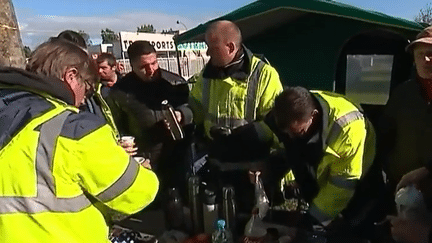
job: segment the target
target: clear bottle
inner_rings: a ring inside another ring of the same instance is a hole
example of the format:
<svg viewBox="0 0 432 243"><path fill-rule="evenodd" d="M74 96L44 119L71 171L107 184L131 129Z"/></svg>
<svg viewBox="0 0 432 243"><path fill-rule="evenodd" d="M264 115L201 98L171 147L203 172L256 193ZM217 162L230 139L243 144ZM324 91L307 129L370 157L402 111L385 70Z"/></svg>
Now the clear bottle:
<svg viewBox="0 0 432 243"><path fill-rule="evenodd" d="M226 225L225 220L221 219L217 221L216 230L213 232L212 237L212 243L231 243L235 242L233 240L232 234L229 229L226 229Z"/></svg>

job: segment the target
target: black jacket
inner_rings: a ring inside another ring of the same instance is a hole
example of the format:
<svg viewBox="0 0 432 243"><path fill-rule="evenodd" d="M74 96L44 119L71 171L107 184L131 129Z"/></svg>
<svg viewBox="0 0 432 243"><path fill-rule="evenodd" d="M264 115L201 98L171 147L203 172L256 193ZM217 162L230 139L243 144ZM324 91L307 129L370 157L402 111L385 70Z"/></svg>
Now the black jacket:
<svg viewBox="0 0 432 243"><path fill-rule="evenodd" d="M192 123L192 113L187 103L189 92L188 83L181 77L175 74L159 68L157 78L150 81L143 81L133 72L129 73L112 87L106 100L112 111L114 119L120 134L134 136L139 149L138 153L146 157L150 157L152 166L157 170L158 164L171 152L172 148L175 144L165 126L161 108L161 102L166 99L177 110L182 112L183 118L183 125L187 125ZM161 156L162 152L165 155Z"/></svg>

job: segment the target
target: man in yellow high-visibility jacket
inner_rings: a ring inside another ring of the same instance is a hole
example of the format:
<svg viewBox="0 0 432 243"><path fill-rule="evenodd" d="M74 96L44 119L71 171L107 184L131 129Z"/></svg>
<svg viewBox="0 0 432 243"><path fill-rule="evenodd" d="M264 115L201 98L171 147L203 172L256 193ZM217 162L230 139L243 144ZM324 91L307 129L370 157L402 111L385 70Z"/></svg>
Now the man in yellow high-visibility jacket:
<svg viewBox="0 0 432 243"><path fill-rule="evenodd" d="M63 40L52 40L38 47L32 54L25 70L4 67L0 69L0 170L0 242L108 242L108 227L102 214L92 202L99 202L112 209L126 215L132 214L141 210L153 201L158 190L159 183L155 173L142 167L118 145L113 128L101 117L78 109L97 80L97 70L85 51L74 44Z"/></svg>
<svg viewBox="0 0 432 243"><path fill-rule="evenodd" d="M205 38L208 48L207 53L211 58L202 71L190 79L193 86L190 95L190 103L194 116L194 120L197 125L198 134L202 134L209 151L208 156L215 161L224 162L225 167L229 162L236 162L253 161L252 164L269 156L271 147L274 143L275 136L268 126L262 121L271 109L275 98L283 89L276 69L263 60L259 56L254 54L242 44L241 32L237 25L227 20L222 20L210 24L205 33ZM238 199L239 209L247 211L253 202L253 187L249 184L247 170L243 171L236 171L232 177L240 181L236 182L231 180L226 183L233 185L237 191ZM242 166L250 166L245 162ZM238 168L238 164L234 164L234 168Z"/></svg>
<svg viewBox="0 0 432 243"><path fill-rule="evenodd" d="M245 151L235 156L239 159L248 160L257 152L261 151L266 146L255 146L253 137L263 142L272 142L273 134L266 124L262 122L264 118L271 109L275 98L283 90L277 71L270 65L254 54L242 44L241 30L232 22L225 20L213 22L206 31L205 38L208 47L207 54L211 57L208 63L201 72L191 78L192 88L190 95L190 103L194 116L195 122L209 141L230 136L227 142L220 142L222 146L215 150L218 157L230 157L225 155L232 155L240 150ZM229 160L234 158L226 158Z"/></svg>
<svg viewBox="0 0 432 243"><path fill-rule="evenodd" d="M275 99L275 106L271 114L274 119L278 136L284 143L288 163L291 170L284 178L284 183L290 183L294 181L299 185L302 195L310 204L309 213L319 222L326 225L336 218L345 209L355 193L358 184L364 177L371 166L375 156L375 133L371 124L365 116L360 108L341 95L324 91L310 91L301 87L288 87Z"/></svg>

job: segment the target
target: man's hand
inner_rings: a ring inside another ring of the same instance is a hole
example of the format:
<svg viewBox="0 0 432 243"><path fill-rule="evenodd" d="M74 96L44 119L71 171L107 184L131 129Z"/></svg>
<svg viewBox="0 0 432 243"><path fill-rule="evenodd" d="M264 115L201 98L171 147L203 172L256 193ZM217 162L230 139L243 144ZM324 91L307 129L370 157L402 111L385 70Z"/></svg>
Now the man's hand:
<svg viewBox="0 0 432 243"><path fill-rule="evenodd" d="M151 170L152 169L150 161L148 158L140 157L134 157L135 160L142 166L146 168Z"/></svg>
<svg viewBox="0 0 432 243"><path fill-rule="evenodd" d="M429 235L431 227L431 225L429 224L422 223L417 220L411 220L393 216L387 216L387 219L389 219L392 226L391 229L392 237L399 242L414 243L428 243L429 239Z"/></svg>
<svg viewBox="0 0 432 243"><path fill-rule="evenodd" d="M396 191L411 184L413 184L416 188L420 190L421 189L420 186L422 182L423 181L428 178L430 174L429 170L425 167L421 167L421 168L414 170L404 175L400 181L397 186Z"/></svg>
<svg viewBox="0 0 432 243"><path fill-rule="evenodd" d="M119 144L130 156L133 156L137 154L138 147L135 147L135 143L133 139L130 140L120 139Z"/></svg>
<svg viewBox="0 0 432 243"><path fill-rule="evenodd" d="M259 176L261 175L261 171L249 171L248 173L250 182L254 185L258 183Z"/></svg>
<svg viewBox="0 0 432 243"><path fill-rule="evenodd" d="M175 116L178 123L181 124L182 120L182 113L179 111L175 111Z"/></svg>

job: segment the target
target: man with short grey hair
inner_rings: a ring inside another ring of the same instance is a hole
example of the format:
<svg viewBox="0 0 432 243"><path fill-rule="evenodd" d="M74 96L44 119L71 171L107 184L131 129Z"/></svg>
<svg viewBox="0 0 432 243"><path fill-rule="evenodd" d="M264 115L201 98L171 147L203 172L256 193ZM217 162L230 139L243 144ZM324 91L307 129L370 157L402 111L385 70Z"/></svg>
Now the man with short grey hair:
<svg viewBox="0 0 432 243"><path fill-rule="evenodd" d="M84 102L86 96L90 95L98 80L95 64L83 49L68 41L53 39L39 46L32 54L25 70L4 67L0 69L0 178L0 242L109 242L107 224L103 216L94 203L99 202L111 209L126 215L133 214L143 209L153 201L158 190L159 183L155 173L142 167L118 145L112 128L104 119L89 112L79 110L79 106Z"/></svg>

